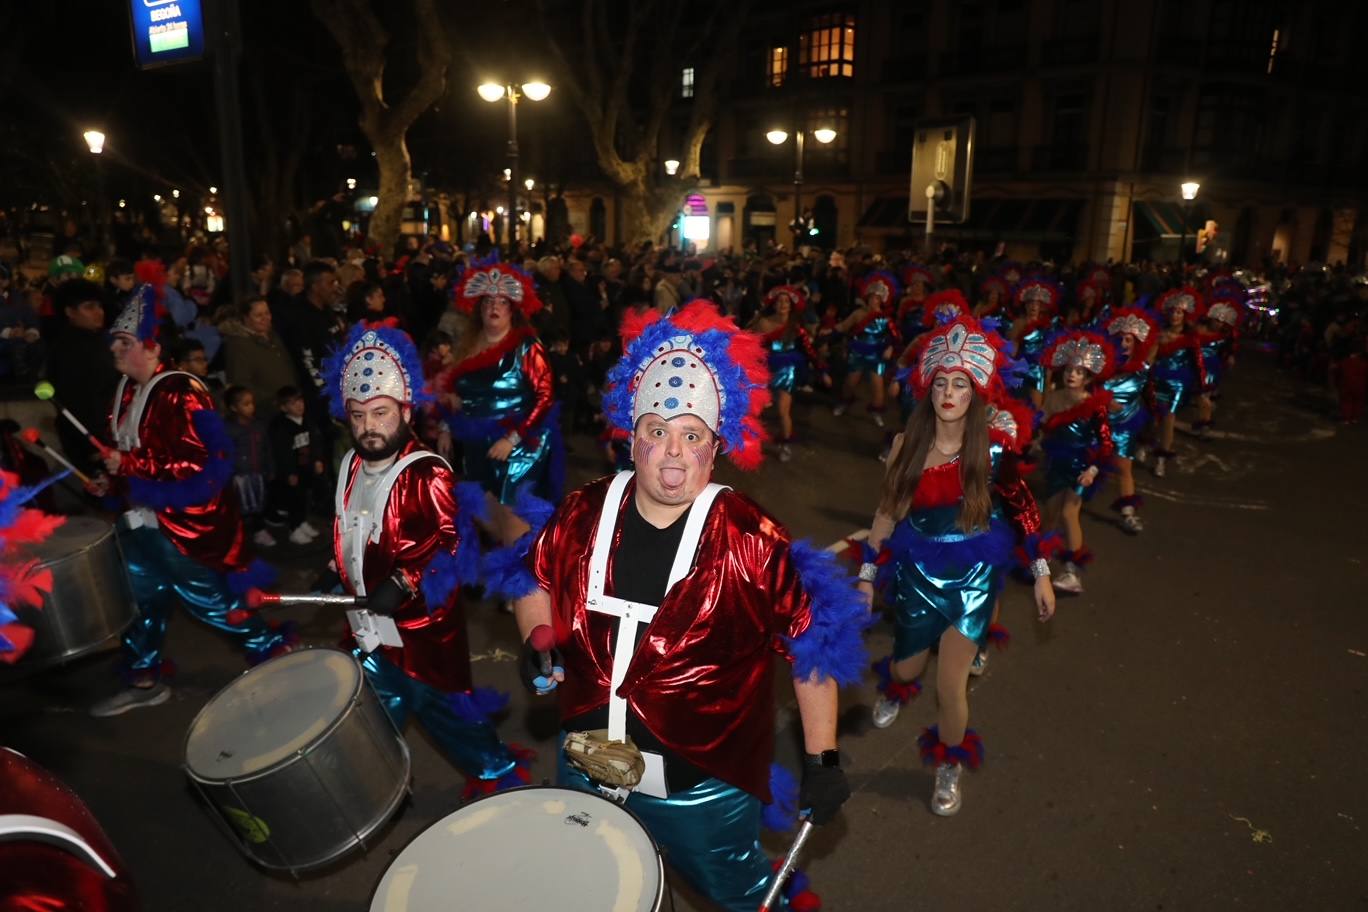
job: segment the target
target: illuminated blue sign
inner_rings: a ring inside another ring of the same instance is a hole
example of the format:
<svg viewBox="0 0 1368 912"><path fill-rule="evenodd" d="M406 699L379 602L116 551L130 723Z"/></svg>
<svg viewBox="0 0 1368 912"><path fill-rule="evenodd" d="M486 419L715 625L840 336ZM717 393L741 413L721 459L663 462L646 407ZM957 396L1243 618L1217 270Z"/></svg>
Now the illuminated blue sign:
<svg viewBox="0 0 1368 912"><path fill-rule="evenodd" d="M134 54L137 65L141 68L146 68L197 59L204 55L204 26L200 0L129 0Z"/></svg>

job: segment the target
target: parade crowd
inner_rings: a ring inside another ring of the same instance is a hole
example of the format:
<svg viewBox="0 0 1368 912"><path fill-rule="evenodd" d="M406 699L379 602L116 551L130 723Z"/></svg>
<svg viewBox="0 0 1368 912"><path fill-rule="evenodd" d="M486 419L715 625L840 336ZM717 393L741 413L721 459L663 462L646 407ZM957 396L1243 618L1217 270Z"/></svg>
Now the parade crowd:
<svg viewBox="0 0 1368 912"><path fill-rule="evenodd" d="M836 690L875 675L874 726L891 727L934 663L936 722L917 736L923 758L936 769L931 811L949 817L963 806L963 772L983 762L986 740L969 725L968 681L1009 637L998 616L1012 577L1027 585L1041 623L1053 616L1057 595L1082 593L1090 562L1081 506L1100 494L1128 534L1145 532L1138 473L1162 479L1175 468L1180 416L1198 446L1220 417L1223 381L1250 342L1275 347L1286 368L1334 389L1339 421L1362 417L1367 379L1361 284L1341 269L1232 270L1222 265L1024 263L946 250L930 261L864 250L775 249L705 256L643 244L626 250L580 240L557 251L541 244L516 258L409 238L390 260L355 246L330 259L254 260L248 290L229 289L223 250L203 245L168 263L153 255L86 265L71 250L54 258L45 281L1 285L6 367L17 381L42 378L96 439L59 420L62 452L88 476L91 507L126 498L118 532L141 613L124 637L125 687L92 708L102 718L165 702L174 683L163 636L175 603L237 642L251 664L294 652L295 635L257 610L245 593L272 585L260 548L332 541L313 588L364 600L350 627L367 681L398 727L414 716L465 778L470 799L527 781L531 753L497 735L502 699L472 677L460 590L476 585L508 606L522 643L519 672L533 699L555 693L562 718L555 765L561 785L611 791L647 826L679 874L722 909L755 909L772 876L758 833L785 806L826 824L849 796L836 736ZM793 537L760 503L711 479L718 455L752 471L767 457L788 462L805 441L796 399L884 430L883 445L865 455L883 480L866 535L838 556ZM773 656L790 663L805 755L800 780L774 767ZM607 476L573 492L565 487L566 446L594 447ZM32 484L48 467L17 443L4 448L12 471ZM868 658L863 635L880 615L893 627L892 654ZM819 908L801 876L787 883L787 909ZM634 745L620 764L602 761L620 744Z"/></svg>

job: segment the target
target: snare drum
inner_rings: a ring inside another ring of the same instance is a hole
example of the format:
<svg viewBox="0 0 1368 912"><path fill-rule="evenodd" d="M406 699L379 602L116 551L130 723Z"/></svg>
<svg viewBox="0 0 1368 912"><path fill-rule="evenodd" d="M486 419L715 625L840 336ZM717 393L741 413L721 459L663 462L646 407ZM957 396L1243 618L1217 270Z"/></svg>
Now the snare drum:
<svg viewBox="0 0 1368 912"><path fill-rule="evenodd" d="M593 794L572 789L533 786L504 791L476 801L434 823L415 838L391 863L373 895L369 912L442 912L456 908L486 912L526 912L533 909L583 910L591 912L658 912L665 883L662 859L654 841L636 817L620 805Z"/></svg>
<svg viewBox="0 0 1368 912"><path fill-rule="evenodd" d="M358 661L348 652L319 648L293 652L270 660L242 674L210 700L192 722L185 745L185 771L248 857L265 867L296 873L329 864L356 848L364 848L366 839L392 816L407 793L410 776L410 751L370 686Z"/></svg>
<svg viewBox="0 0 1368 912"><path fill-rule="evenodd" d="M30 651L15 668L24 673L61 664L117 644L121 633L133 622L138 612L113 526L97 518L76 516L67 518L47 540L32 547L32 555L52 576L52 589L44 595L42 607L14 606L20 622L35 629L35 639Z"/></svg>

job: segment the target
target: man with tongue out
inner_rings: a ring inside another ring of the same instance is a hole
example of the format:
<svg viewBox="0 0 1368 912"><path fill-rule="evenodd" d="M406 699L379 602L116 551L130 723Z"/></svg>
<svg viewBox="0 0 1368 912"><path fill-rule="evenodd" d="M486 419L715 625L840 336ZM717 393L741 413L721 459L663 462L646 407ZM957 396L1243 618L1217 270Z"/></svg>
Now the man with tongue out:
<svg viewBox="0 0 1368 912"><path fill-rule="evenodd" d="M610 373L604 411L614 424L631 434L635 470L599 480L570 495L529 542L521 578L508 580L524 645L524 682L539 693L557 691L564 733L606 730L606 741L630 739L642 753L645 773L624 799L663 847L674 869L721 908L752 912L767 889L772 869L758 842L763 805L770 801L775 714L772 663L776 653L791 664L806 754L799 805L818 825L830 821L849 794L836 747L837 683L855 683L863 668L861 633L868 615L852 583L824 551L791 539L784 527L743 494L710 482L715 457L723 451L742 469L759 465L762 435L757 416L769 398L763 346L758 336L741 332L709 302L697 301L666 317L654 312L624 321L624 358ZM558 771L561 784L590 789L596 784L561 758ZM543 624L553 628L556 647L548 657L531 645L545 646ZM810 908L815 897L807 893L791 907Z"/></svg>

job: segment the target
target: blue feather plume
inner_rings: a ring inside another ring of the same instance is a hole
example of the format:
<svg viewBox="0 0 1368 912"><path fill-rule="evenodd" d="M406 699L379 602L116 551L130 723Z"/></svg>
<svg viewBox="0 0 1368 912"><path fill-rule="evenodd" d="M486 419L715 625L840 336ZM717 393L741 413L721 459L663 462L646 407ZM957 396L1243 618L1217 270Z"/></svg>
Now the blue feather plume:
<svg viewBox="0 0 1368 912"><path fill-rule="evenodd" d="M762 824L765 829L776 832L788 832L794 829L798 817L799 783L792 773L785 767L778 763L771 763L769 784L771 795L771 802L762 806Z"/></svg>
<svg viewBox="0 0 1368 912"><path fill-rule="evenodd" d="M210 409L200 409L191 414L192 425L207 451L207 460L203 469L193 475L177 480L155 480L132 478L128 480L129 497L134 503L156 510L173 510L205 505L217 495L233 475L233 444L227 434L221 415Z"/></svg>
<svg viewBox="0 0 1368 912"><path fill-rule="evenodd" d="M453 497L457 506L455 521L458 537L457 547L452 551L438 550L424 569L420 587L429 612L437 606L445 603L460 586L478 584L480 576L480 561L479 538L475 523L476 519L487 519L488 513L483 489L477 483L463 482L453 486Z"/></svg>
<svg viewBox="0 0 1368 912"><path fill-rule="evenodd" d="M530 530L508 546L492 550L485 555L482 568L486 591L501 598L518 599L531 594L540 588L540 584L527 567L527 557L534 542L555 511L555 506L531 493L530 485L525 485L518 490L512 511L529 526Z"/></svg>
<svg viewBox="0 0 1368 912"><path fill-rule="evenodd" d="M352 350L367 332L374 332L382 342L397 354L402 369L407 375L409 388L412 392L412 405L420 405L434 401L434 397L426 390L421 357L412 339L400 329L382 325L367 325L363 320L352 327L343 343L329 352L323 360L321 375L325 380L324 394L327 398L332 416L339 421L346 421L346 408L341 386L344 368Z"/></svg>
<svg viewBox="0 0 1368 912"><path fill-rule="evenodd" d="M492 717L504 711L510 702L510 694L490 688L474 688L468 692L456 692L448 695L447 702L453 713L458 718L472 724L490 722Z"/></svg>
<svg viewBox="0 0 1368 912"><path fill-rule="evenodd" d="M829 677L846 686L859 683L869 659L861 634L876 621L864 597L855 587L855 580L847 573L835 555L803 540L790 543L790 554L802 586L811 602L811 619L807 630L788 641L795 680L808 680L814 673L820 680Z"/></svg>
<svg viewBox="0 0 1368 912"><path fill-rule="evenodd" d="M891 553L892 559L880 568L878 581L881 588L890 582L897 564L915 563L923 565L933 576L944 577L956 575L982 562L1000 568L1012 563L1012 552L1016 537L1010 526L1000 519L993 518L986 531L967 537L955 536L947 540L940 540L926 536L914 529L910 523L899 523L894 532L884 543L884 549Z"/></svg>
<svg viewBox="0 0 1368 912"><path fill-rule="evenodd" d="M275 583L278 576L276 568L259 558L254 558L245 569L228 574L227 580L230 591L235 595L241 597L252 589L260 589L268 587Z"/></svg>

